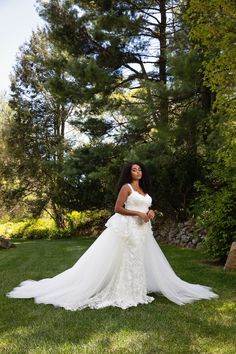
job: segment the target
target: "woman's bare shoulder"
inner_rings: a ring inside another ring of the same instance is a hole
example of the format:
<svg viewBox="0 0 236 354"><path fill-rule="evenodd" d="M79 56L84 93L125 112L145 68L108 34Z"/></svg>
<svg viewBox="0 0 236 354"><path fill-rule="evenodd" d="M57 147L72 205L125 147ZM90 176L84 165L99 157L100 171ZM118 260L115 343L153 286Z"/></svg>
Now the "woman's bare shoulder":
<svg viewBox="0 0 236 354"><path fill-rule="evenodd" d="M125 184L121 187L120 192L128 193L129 195L131 192L131 190L128 184L129 183Z"/></svg>

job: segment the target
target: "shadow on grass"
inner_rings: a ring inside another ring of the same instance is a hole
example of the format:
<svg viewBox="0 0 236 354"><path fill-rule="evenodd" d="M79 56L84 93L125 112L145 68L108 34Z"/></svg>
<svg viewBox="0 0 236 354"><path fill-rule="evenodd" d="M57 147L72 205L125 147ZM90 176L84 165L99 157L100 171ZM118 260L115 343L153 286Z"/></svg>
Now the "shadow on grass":
<svg viewBox="0 0 236 354"><path fill-rule="evenodd" d="M173 267L177 268L190 279L195 276L201 284L208 278L221 297L216 300L202 300L183 306L179 306L160 295L154 295L155 299L151 304L123 310L111 307L98 310L85 309L81 311L68 311L48 305L37 305L31 300L8 299L4 295L23 279L27 279L31 275L36 273L40 277L52 276L56 268L54 256L56 256L58 269L63 270L67 264L72 265L80 252L85 250L92 241L74 240L68 241L54 241L48 244L42 241L21 244L17 253L9 253L8 257L4 257L1 266L1 285L0 296L1 308L0 352L7 353L83 353L162 353L166 354L185 353L235 353L234 340L236 329L234 319L236 314L235 293L236 276L231 273L226 275L221 269L204 265L198 263L201 258L198 253L193 252L187 253L165 247ZM192 261L186 269L182 258L184 254L188 255L188 261L192 256Z"/></svg>
<svg viewBox="0 0 236 354"><path fill-rule="evenodd" d="M66 352L71 353L73 348L86 352L117 352L168 353L186 353L207 352L211 353L218 352L222 345L228 350L224 353L233 353L234 344L235 322L230 324L222 320L221 312L217 309L219 305L215 299L209 306L209 301L203 301L198 304L193 304L180 307L174 304L169 303L167 299L156 296L154 303L140 306L126 310L115 308L109 308L98 310L85 309L81 311L69 312L62 309L56 309L49 305L35 305L30 301L23 300L21 305L19 299L17 304L12 303L12 313L22 315L5 325L1 332L12 338L12 343L17 342L19 353L27 346L32 350L39 347L48 351L52 349L56 352ZM217 351L210 351L213 347ZM226 311L228 317L230 312Z"/></svg>

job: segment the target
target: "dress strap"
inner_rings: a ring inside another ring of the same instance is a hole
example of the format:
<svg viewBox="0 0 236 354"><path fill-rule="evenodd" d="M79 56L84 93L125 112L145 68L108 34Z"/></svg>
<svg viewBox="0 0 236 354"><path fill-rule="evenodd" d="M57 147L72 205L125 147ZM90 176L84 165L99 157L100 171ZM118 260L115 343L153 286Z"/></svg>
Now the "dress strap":
<svg viewBox="0 0 236 354"><path fill-rule="evenodd" d="M134 190L131 184L128 183L128 185L130 188L133 193L134 191Z"/></svg>

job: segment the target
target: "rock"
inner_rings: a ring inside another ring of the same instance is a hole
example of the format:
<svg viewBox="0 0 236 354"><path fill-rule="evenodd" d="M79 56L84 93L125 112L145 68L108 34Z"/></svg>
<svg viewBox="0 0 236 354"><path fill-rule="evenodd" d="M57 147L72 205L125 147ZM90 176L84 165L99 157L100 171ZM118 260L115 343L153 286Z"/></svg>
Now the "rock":
<svg viewBox="0 0 236 354"><path fill-rule="evenodd" d="M163 220L162 224L154 225L154 236L159 242L160 240L164 243L176 245L180 245L182 247L196 248L198 244L204 240L206 236L206 230L204 229L198 230L196 233L195 226L195 222L193 218L187 221L178 223L175 221L169 219L167 220Z"/></svg>
<svg viewBox="0 0 236 354"><path fill-rule="evenodd" d="M193 248L193 246L191 242L188 242L186 246L188 248Z"/></svg>
<svg viewBox="0 0 236 354"><path fill-rule="evenodd" d="M198 242L196 246L196 249L201 249L202 247L202 242Z"/></svg>
<svg viewBox="0 0 236 354"><path fill-rule="evenodd" d="M11 240L6 239L1 236L0 237L0 249L8 249L14 247L16 246L10 241Z"/></svg>
<svg viewBox="0 0 236 354"><path fill-rule="evenodd" d="M186 235L183 235L181 238L182 243L183 242L187 242L186 243L189 241L190 237Z"/></svg>
<svg viewBox="0 0 236 354"><path fill-rule="evenodd" d="M184 225L187 226L193 226L194 225L194 221L191 219L187 220L189 221L184 222Z"/></svg>
<svg viewBox="0 0 236 354"><path fill-rule="evenodd" d="M226 270L236 270L236 242L233 242L230 249L226 262L224 268Z"/></svg>

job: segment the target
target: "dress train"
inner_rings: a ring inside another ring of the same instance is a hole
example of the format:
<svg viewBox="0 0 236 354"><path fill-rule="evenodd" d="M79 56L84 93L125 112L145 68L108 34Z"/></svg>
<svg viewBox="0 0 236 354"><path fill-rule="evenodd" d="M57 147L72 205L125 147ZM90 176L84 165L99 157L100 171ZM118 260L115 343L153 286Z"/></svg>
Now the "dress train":
<svg viewBox="0 0 236 354"><path fill-rule="evenodd" d="M141 304L147 304L155 299L147 293L160 293L173 302L179 305L190 303L196 300L218 298L217 294L212 291L210 287L197 284L192 284L182 280L176 275L156 241L153 235L150 222L144 224L139 217L114 214L106 224L106 228L90 247L72 267L53 277L37 281L31 280L25 281L6 295L11 298L34 298L36 303L50 304L70 310L77 310L87 307L96 309L111 306L116 306L124 309ZM124 207L128 209L146 212L151 204L151 198L148 194L144 196L134 191L130 185L132 192L129 196Z"/></svg>

